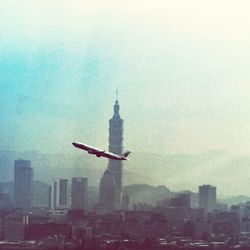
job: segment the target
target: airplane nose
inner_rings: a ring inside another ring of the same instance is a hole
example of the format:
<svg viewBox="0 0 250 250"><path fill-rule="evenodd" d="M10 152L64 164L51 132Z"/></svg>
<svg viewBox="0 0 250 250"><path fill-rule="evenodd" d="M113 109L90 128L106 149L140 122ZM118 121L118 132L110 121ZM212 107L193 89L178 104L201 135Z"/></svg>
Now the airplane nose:
<svg viewBox="0 0 250 250"><path fill-rule="evenodd" d="M74 142L71 144L74 146L76 146L76 143Z"/></svg>

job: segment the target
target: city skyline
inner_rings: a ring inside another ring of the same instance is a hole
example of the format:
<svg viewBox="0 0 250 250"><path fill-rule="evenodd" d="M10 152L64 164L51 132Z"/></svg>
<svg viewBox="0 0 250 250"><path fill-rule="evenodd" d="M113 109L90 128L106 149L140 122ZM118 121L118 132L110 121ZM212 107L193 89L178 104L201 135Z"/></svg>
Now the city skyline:
<svg viewBox="0 0 250 250"><path fill-rule="evenodd" d="M144 179L142 173L146 176L145 171L137 170L138 177L134 176L136 180L138 178L143 178L143 183L139 179L139 183L151 184L152 185L165 185L171 189L177 191L190 190L195 193L197 186L207 183L218 186L221 192L221 196L227 197L231 196L244 195L248 195L247 191L239 191L240 189L238 187L229 191L228 193L228 187L227 178L222 177L222 181L220 181L220 176L218 175L214 176L212 173L208 175L204 175L205 171L210 171L212 170L206 167L213 164L213 170L218 163L223 166L225 159L227 165L229 158L232 162L236 159L233 158L231 159L232 156L224 154L223 152L211 152L211 153L198 155L197 159L201 162L197 165L195 162L195 157L188 159L187 155L180 155L181 158L184 157L184 161L182 162L176 157L176 160L181 162L180 166L175 165L174 161L172 164L165 163L162 167L162 164L157 167L158 170L154 171L153 176L151 172L149 175L152 175L150 179ZM116 99L113 112L114 112L113 117L110 121L109 136L109 151L119 154L123 151L123 147L122 143L123 139L123 121L120 117L119 112L119 107L118 100L116 95ZM150 164L154 164L158 163L158 158L160 158L160 163L165 156L159 157L160 154L149 153L144 163ZM171 168L171 171L167 173L169 175L167 180L164 181L164 175L162 175L162 171L165 167L165 164L168 168L168 172ZM93 160L94 168L98 165L100 167L105 165L106 161L100 161L100 165L98 162L97 164L98 158L97 161ZM46 175L46 179L45 182L50 182L50 179L56 177L56 178L61 177L56 175L54 177ZM242 172L241 174L247 182L246 185L248 184L247 176ZM54 189L57 194L57 184L58 183L54 182ZM118 137L114 136L117 132L118 126L121 131L116 135L120 135ZM131 165L130 166L128 162L126 165L126 169L130 170ZM176 176L180 175L177 179L175 176L175 179L171 178L171 174ZM188 163L194 161L195 168ZM138 160L131 164L132 166L138 164ZM195 177L201 174L204 178L197 178ZM113 141L114 142L118 143L115 147L112 146ZM125 184L130 184L137 183L137 181L130 182ZM190 175L191 178L182 178L187 175ZM170 155L166 162L173 157L175 157ZM74 171L73 169L70 175L74 176ZM53 195L54 199L58 199L57 195ZM114 130L111 125L111 124L115 124ZM50 167L58 167L57 165L53 165ZM79 164L82 165L82 169L84 169L84 164ZM203 169L203 163L206 168L208 169ZM230 169L235 166L229 165ZM87 158L89 155L82 155ZM73 163L73 157L72 159L68 158ZM242 177L238 175L238 180ZM240 163L241 158L237 159ZM244 189L243 183L240 184ZM213 154L215 154L215 159L213 158ZM132 154L136 157L136 153ZM105 173L104 176L109 177ZM90 155L91 159L94 158ZM228 171L227 174L231 174ZM120 173L118 176L122 176ZM125 174L125 180L127 177ZM38 175L38 181L40 178ZM94 187L97 184L93 184ZM115 121L118 119L120 121ZM100 177L101 181L103 179ZM114 162L115 164L118 162ZM122 183L121 181L118 182Z"/></svg>
<svg viewBox="0 0 250 250"><path fill-rule="evenodd" d="M157 185L163 184L175 190L192 189L205 183L216 185L223 194L249 194L248 183L250 152L249 94L250 90L249 64L250 18L247 11L250 6L249 2L243 0L238 3L223 0L219 2L206 0L201 3L195 0L186 3L182 1L149 0L146 5L141 0L131 3L118 3L112 0L105 4L95 1L77 1L73 3L66 1L37 0L35 5L31 0L4 2L0 6L0 30L2 37L0 48L0 114L0 149L2 153L10 151L26 152L30 151L45 154L62 154L65 161L79 155L71 146L72 141L82 141L101 148L108 148L108 129L107 120L112 112L110 106L115 97L115 90L119 89L119 98L126 119L125 148L131 150L133 154L126 170L134 177L133 182L142 182L145 178L150 184ZM4 157L1 163L2 175L6 175ZM98 167L105 167L106 161L99 161ZM235 188L228 191L228 183L234 184ZM97 166L95 160L91 158L90 162ZM151 159L144 160L150 152ZM155 168L150 173L150 163ZM79 165L84 171L87 166ZM146 164L146 171L142 171Z"/></svg>
<svg viewBox="0 0 250 250"><path fill-rule="evenodd" d="M110 0L105 1L93 0L0 0L0 207L0 250L53 249L77 250L124 249L139 250L176 249L239 249L243 250L250 249L250 95L250 29L249 0L213 0L128 0L124 1Z"/></svg>

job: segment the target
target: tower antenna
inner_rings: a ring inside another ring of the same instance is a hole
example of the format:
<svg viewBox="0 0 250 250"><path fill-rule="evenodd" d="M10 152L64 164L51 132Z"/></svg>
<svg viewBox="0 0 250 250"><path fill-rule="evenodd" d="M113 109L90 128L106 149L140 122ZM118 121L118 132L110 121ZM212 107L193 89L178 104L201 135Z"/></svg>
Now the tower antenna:
<svg viewBox="0 0 250 250"><path fill-rule="evenodd" d="M118 90L116 90L116 101L118 101Z"/></svg>

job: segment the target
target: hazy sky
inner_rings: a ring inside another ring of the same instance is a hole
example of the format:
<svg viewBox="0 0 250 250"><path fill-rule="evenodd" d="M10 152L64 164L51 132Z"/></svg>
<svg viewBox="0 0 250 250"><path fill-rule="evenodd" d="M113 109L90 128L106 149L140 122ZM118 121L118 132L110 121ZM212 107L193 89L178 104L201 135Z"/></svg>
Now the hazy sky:
<svg viewBox="0 0 250 250"><path fill-rule="evenodd" d="M76 140L107 148L108 140L108 120L112 115L116 89L118 89L122 116L125 121L125 147L133 151L163 151L163 153L197 153L212 150L223 150L235 153L250 154L250 28L249 1L209 0L170 0L92 1L36 0L0 0L0 149L17 150L38 150L42 152L72 152L71 142Z"/></svg>

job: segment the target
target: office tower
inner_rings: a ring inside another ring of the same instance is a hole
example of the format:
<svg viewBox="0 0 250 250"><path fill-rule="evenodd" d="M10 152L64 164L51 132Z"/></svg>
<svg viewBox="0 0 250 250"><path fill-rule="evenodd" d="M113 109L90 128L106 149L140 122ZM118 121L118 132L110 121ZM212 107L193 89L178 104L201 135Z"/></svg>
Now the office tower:
<svg viewBox="0 0 250 250"><path fill-rule="evenodd" d="M59 182L59 206L63 206L65 207L67 206L68 192L68 180L66 179L60 179Z"/></svg>
<svg viewBox="0 0 250 250"><path fill-rule="evenodd" d="M112 119L109 120L109 151L119 155L122 154L123 148L123 121L120 116L119 111L120 107L117 99L116 99L114 107L114 113ZM115 208L117 209L121 209L122 184L122 161L113 160L109 159L108 168L111 172L113 174L115 186Z"/></svg>
<svg viewBox="0 0 250 250"><path fill-rule="evenodd" d="M215 186L207 185L202 185L204 186L199 186L199 206L200 208L204 208L206 212L209 212L214 211L212 210L216 208L216 188Z"/></svg>
<svg viewBox="0 0 250 250"><path fill-rule="evenodd" d="M101 179L100 183L99 200L99 204L102 208L105 211L109 212L114 210L115 208L115 185L113 176L111 172L107 169L104 173L103 177Z"/></svg>
<svg viewBox="0 0 250 250"><path fill-rule="evenodd" d="M53 186L53 208L56 209L57 207L57 181L54 181Z"/></svg>
<svg viewBox="0 0 250 250"><path fill-rule="evenodd" d="M15 207L24 209L25 210L30 210L32 202L32 188L33 174L31 166L31 161L27 160L15 160L14 179L14 193Z"/></svg>
<svg viewBox="0 0 250 250"><path fill-rule="evenodd" d="M86 210L88 209L88 180L87 178L79 177L75 177L77 178L72 178L72 193L71 197L72 201L71 207L74 209L78 209L80 208Z"/></svg>
<svg viewBox="0 0 250 250"><path fill-rule="evenodd" d="M113 198L113 192L110 185L111 181L110 178L113 178L114 184L114 200L106 200L107 205L109 208L111 204L114 204L114 209L121 209L122 184L122 161L114 160L109 159L108 167L109 174L105 171L100 184L100 198L99 202L100 204L105 201L105 197ZM123 149L123 121L120 116L119 111L120 107L117 98L116 98L113 117L109 121L109 151L119 155L122 153ZM110 194L106 194L104 190L109 190ZM105 183L107 183L109 187L105 187ZM108 178L108 181L103 179Z"/></svg>
<svg viewBox="0 0 250 250"><path fill-rule="evenodd" d="M49 209L53 209L53 205L52 196L53 198L52 191L52 185L49 185L48 192L48 205Z"/></svg>
<svg viewBox="0 0 250 250"><path fill-rule="evenodd" d="M56 209L58 204L58 194L57 181L53 181L53 182L50 186L49 184L48 193L48 207L51 209Z"/></svg>

